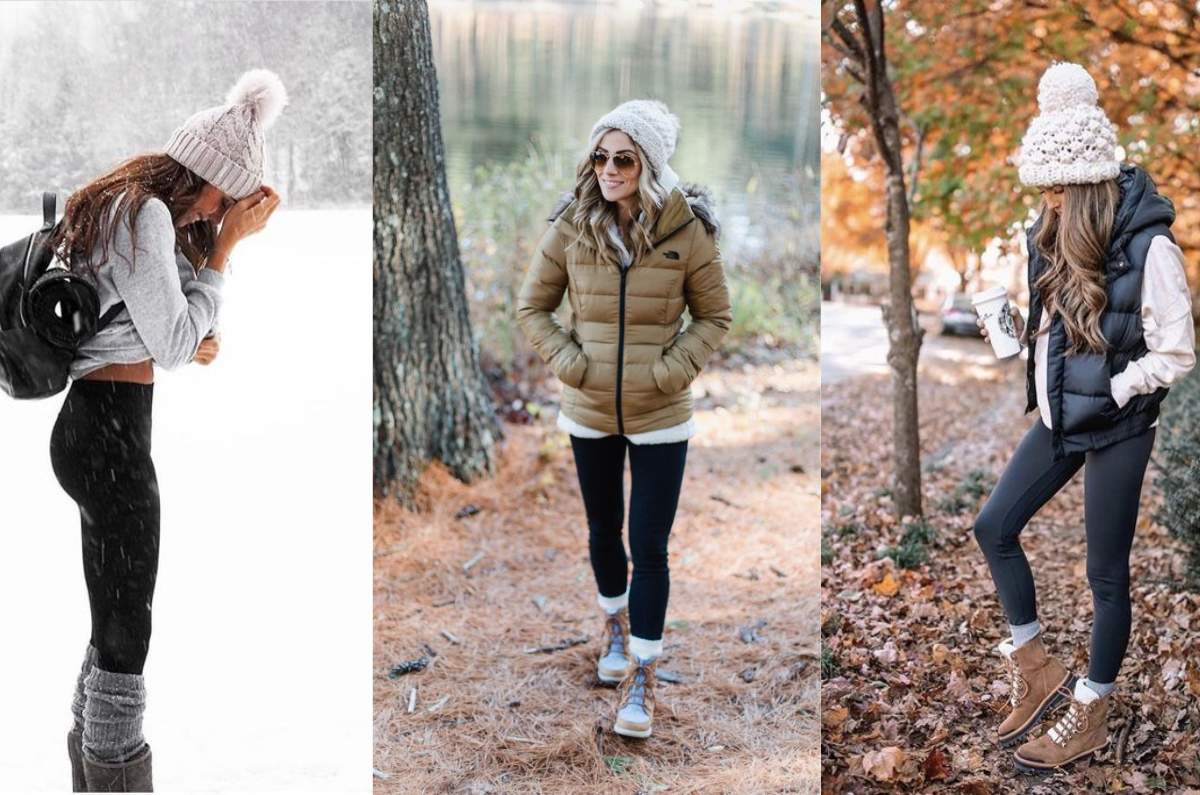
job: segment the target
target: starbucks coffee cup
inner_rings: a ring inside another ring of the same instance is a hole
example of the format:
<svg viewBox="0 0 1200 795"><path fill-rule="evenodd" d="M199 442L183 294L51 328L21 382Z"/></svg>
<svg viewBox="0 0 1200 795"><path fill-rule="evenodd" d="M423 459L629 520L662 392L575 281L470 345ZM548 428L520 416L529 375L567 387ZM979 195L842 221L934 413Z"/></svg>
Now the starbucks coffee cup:
<svg viewBox="0 0 1200 795"><path fill-rule="evenodd" d="M1001 285L972 295L972 303L978 315L983 321L987 330L990 343L996 356L1002 359L1017 355L1021 349L1011 311L1006 289Z"/></svg>

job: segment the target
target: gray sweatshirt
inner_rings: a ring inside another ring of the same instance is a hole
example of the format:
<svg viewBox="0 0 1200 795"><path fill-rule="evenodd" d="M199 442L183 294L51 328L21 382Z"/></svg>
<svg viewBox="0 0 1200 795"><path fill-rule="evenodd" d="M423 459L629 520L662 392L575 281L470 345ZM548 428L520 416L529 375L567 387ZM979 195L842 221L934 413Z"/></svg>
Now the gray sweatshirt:
<svg viewBox="0 0 1200 795"><path fill-rule="evenodd" d="M165 203L154 198L147 200L135 218L137 253L135 262L128 220L119 221L107 258L92 279L99 293L101 315L119 301L125 301L125 309L104 329L81 346L70 370L74 379L111 363L131 364L152 358L157 365L171 370L191 361L204 337L215 329L225 275L205 267L198 274L176 245L175 228ZM77 266L77 271L91 278L90 269ZM93 261L101 262L99 246L92 256Z"/></svg>

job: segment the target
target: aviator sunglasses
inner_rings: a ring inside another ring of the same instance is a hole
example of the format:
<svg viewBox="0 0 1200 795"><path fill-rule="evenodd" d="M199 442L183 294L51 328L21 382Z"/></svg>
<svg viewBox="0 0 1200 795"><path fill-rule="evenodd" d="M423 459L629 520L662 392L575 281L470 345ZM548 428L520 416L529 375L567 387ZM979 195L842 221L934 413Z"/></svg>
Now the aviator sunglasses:
<svg viewBox="0 0 1200 795"><path fill-rule="evenodd" d="M613 162L618 171L624 174L632 171L638 163L636 156L631 153L620 152L610 156ZM593 151L590 156L591 162L595 170L600 171L604 169L610 157L607 153L599 151Z"/></svg>

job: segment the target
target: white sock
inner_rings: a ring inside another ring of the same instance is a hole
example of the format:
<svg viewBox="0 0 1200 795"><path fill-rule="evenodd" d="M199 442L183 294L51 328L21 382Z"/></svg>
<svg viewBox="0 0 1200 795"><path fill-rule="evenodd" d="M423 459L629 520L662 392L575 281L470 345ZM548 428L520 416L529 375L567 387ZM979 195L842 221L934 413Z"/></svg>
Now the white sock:
<svg viewBox="0 0 1200 795"><path fill-rule="evenodd" d="M1108 695L1115 689L1115 683L1096 683L1089 679L1085 678L1081 678L1077 680L1074 692L1075 699L1085 704Z"/></svg>
<svg viewBox="0 0 1200 795"><path fill-rule="evenodd" d="M1019 648L1026 643L1038 636L1041 632L1040 624L1036 619L1030 623L1019 625L1010 625L1012 637L1012 641L1014 648Z"/></svg>
<svg viewBox="0 0 1200 795"><path fill-rule="evenodd" d="M610 614L616 613L620 610L627 607L628 601L628 588L624 593L615 597L607 597L600 594L597 595L597 600L600 607Z"/></svg>
<svg viewBox="0 0 1200 795"><path fill-rule="evenodd" d="M630 651L634 656L643 660L650 660L655 659L661 656L663 648L663 642L661 638L657 640L649 640L630 635Z"/></svg>

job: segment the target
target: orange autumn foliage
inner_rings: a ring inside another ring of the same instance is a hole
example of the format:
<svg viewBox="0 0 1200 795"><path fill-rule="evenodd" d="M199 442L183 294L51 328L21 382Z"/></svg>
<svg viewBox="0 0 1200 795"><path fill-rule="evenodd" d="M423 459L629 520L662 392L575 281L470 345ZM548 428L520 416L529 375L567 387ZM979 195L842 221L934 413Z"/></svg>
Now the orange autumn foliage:
<svg viewBox="0 0 1200 795"><path fill-rule="evenodd" d="M1200 245L1200 95L1200 14L1193 4L1178 2L1113 2L1085 0L1034 5L1008 0L958 0L891 5L886 29L892 77L902 111L908 163L918 160L913 206L915 218L928 224L952 248L980 252L990 239L1008 238L1030 220L1037 204L1036 194L1018 183L1015 164L1022 135L1036 112L1037 81L1047 65L1059 59L1084 64L1098 84L1102 106L1116 126L1126 161L1143 166L1175 204L1179 215L1174 230L1192 262L1191 276L1200 277L1195 254ZM857 166L867 166L873 157L860 102L861 86L846 70L841 56L827 40L823 44L823 87L832 122L852 143L847 149Z"/></svg>

